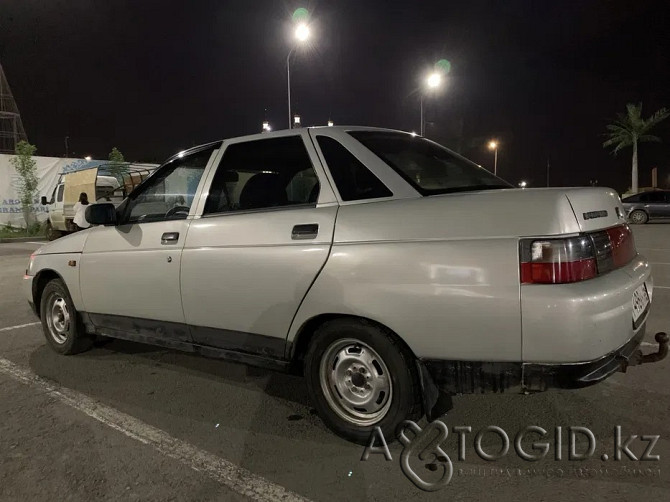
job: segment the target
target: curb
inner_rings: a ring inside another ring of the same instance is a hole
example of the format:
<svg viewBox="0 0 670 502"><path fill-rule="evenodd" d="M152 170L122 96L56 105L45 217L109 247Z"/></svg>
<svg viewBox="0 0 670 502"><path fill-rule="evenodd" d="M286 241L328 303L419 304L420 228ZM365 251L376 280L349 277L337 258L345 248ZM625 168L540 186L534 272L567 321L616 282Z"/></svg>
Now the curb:
<svg viewBox="0 0 670 502"><path fill-rule="evenodd" d="M45 238L41 236L35 236L31 237L27 237L7 238L0 238L0 243L10 243L33 242L46 242Z"/></svg>

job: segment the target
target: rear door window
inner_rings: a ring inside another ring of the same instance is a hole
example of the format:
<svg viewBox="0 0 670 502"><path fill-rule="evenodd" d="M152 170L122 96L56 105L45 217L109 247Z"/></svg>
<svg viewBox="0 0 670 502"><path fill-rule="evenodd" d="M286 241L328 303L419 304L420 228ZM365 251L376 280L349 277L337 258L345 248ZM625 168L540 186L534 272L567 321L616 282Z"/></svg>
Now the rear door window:
<svg viewBox="0 0 670 502"><path fill-rule="evenodd" d="M389 197L393 194L373 173L340 143L331 137L323 136L317 136L317 142L340 195L343 201L349 201Z"/></svg>
<svg viewBox="0 0 670 502"><path fill-rule="evenodd" d="M257 140L235 143L228 145L212 182L203 214L276 208L303 205L316 205L320 188L319 181L302 138L298 135L283 137Z"/></svg>

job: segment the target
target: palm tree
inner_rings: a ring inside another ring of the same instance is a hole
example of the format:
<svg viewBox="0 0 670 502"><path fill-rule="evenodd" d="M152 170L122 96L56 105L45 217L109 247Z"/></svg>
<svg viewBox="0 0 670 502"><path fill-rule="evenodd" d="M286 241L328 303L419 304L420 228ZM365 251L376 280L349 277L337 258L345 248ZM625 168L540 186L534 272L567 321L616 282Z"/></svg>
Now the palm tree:
<svg viewBox="0 0 670 502"><path fill-rule="evenodd" d="M648 134L650 130L663 120L670 116L670 112L664 108L660 109L646 120L642 119L642 104L635 105L630 103L626 105L626 114L618 113L616 121L606 126L608 132L604 135L608 138L603 144L604 148L614 146L612 152L615 156L622 149L629 146L633 147L632 164L632 178L631 189L633 193L638 193L638 142L661 142L659 137Z"/></svg>

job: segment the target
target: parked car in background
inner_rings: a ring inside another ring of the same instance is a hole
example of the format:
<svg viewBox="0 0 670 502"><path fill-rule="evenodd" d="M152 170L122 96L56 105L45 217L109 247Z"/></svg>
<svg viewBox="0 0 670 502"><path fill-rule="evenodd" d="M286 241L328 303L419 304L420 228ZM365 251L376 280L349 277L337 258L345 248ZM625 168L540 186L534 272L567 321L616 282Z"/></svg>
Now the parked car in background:
<svg viewBox="0 0 670 502"><path fill-rule="evenodd" d="M623 205L628 221L635 224L643 224L656 219L670 218L670 191L662 190L655 190L641 193L626 197L622 201Z"/></svg>
<svg viewBox="0 0 670 502"><path fill-rule="evenodd" d="M405 419L439 416L450 408L453 394L496 392L531 392L588 386L646 360L638 351L652 299L653 283L649 262L638 254L617 193L607 188L516 189L483 168L429 140L403 132L361 127L327 127L280 131L220 141L178 153L119 204L91 204L85 213L93 227L41 247L32 255L24 279L25 296L40 317L47 343L60 354L72 354L90 347L92 335L121 338L300 373L305 375L309 395L324 422L339 435L364 444L377 426L390 438ZM658 342L667 349L667 336Z"/></svg>
<svg viewBox="0 0 670 502"><path fill-rule="evenodd" d="M105 174L106 163L96 167L79 170L61 174L52 192L50 200L45 196L41 196L41 204L48 206L48 216L46 226L46 236L49 241L54 240L66 234L76 231L76 227L73 222L75 214L73 208L81 193L86 193L90 202L110 202L118 206L126 198L129 193L153 172L155 165L135 165L126 163L122 165L125 171L117 176Z"/></svg>

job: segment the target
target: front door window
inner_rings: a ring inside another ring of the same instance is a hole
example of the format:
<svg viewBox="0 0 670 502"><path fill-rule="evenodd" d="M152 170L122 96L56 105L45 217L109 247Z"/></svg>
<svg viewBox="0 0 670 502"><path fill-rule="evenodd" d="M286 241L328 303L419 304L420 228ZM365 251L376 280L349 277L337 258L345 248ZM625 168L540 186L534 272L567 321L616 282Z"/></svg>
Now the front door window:
<svg viewBox="0 0 670 502"><path fill-rule="evenodd" d="M164 166L135 193L131 195L127 205L122 209L121 222L126 223L151 222L186 218L193 203L197 188L206 167L217 145L192 153L181 158L177 157Z"/></svg>

